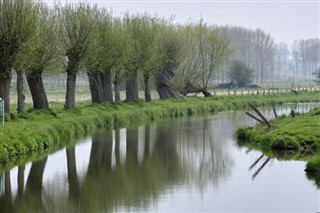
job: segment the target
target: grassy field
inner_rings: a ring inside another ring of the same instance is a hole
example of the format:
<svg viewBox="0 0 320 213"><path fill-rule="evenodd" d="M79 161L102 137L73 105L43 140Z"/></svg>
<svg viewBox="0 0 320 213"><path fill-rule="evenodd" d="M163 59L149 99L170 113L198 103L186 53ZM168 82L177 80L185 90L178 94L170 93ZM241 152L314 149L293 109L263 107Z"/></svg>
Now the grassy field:
<svg viewBox="0 0 320 213"><path fill-rule="evenodd" d="M277 88L281 89L290 88L299 88L297 87L306 88L314 87L318 87L320 86L314 83L316 82L312 81L296 81L294 82L269 82L257 83L258 86L262 88Z"/></svg>
<svg viewBox="0 0 320 213"><path fill-rule="evenodd" d="M291 89L299 91L305 90L312 91L320 91L320 85L316 85L313 81L299 81L295 82L272 82L256 83L261 88L253 89L208 89L212 94L217 96L236 95L249 95L253 94L258 95L280 93L290 93ZM62 75L60 76L45 76L43 81L49 102L65 102L66 82L66 76ZM76 96L76 102L90 101L91 97L88 80L86 74L82 74L77 77ZM11 85L11 102L14 108L17 102L16 79L14 78ZM32 103L32 97L25 81L25 98L26 103ZM152 90L151 93L153 101L160 98L156 90ZM121 100L125 100L125 91L120 91L120 96ZM140 99L144 99L144 93L141 87L139 94ZM202 96L202 94L190 94L190 96L198 96ZM211 84L219 84L213 82Z"/></svg>

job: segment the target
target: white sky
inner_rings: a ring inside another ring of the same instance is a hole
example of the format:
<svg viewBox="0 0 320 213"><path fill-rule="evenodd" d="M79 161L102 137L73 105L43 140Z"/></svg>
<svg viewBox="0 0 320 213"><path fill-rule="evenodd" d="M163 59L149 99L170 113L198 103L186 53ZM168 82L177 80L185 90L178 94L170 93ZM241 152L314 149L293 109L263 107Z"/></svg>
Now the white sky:
<svg viewBox="0 0 320 213"><path fill-rule="evenodd" d="M211 24L244 26L250 28L260 28L269 33L273 36L276 42L284 41L290 44L295 40L313 38L320 38L320 0L306 1L272 0L249 0L245 1L241 0L227 0L221 1L208 0L204 1L162 0L153 0L149 1L143 0L138 1L130 0L125 1L109 0L86 0L86 2L91 2L111 9L118 14L127 11L134 13L147 11L152 14L156 13L157 15L166 17L175 16L175 21L181 23L185 23L191 20L197 21L202 16L205 21ZM69 0L70 3L76 0Z"/></svg>

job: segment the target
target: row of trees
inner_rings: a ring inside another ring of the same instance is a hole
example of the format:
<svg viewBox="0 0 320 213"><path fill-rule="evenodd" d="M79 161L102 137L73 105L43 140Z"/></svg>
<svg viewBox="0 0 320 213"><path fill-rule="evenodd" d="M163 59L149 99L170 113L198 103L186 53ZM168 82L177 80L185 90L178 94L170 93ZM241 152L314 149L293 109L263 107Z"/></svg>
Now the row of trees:
<svg viewBox="0 0 320 213"><path fill-rule="evenodd" d="M135 101L139 100L138 91L138 77L142 75L146 101L151 101L151 81L152 79L161 99L177 97L176 88L188 88L191 84L197 86L206 95L211 95L208 91L208 84L214 73L219 70L231 54L227 39L223 38L215 27L209 26L202 20L198 23L185 26L175 25L169 20L150 15L146 13L133 15L126 13L121 17L117 17L107 10L93 5L81 3L77 4L57 5L50 9L44 3L27 0L0 0L0 37L1 41L0 53L0 95L5 101L6 113L10 113L10 87L13 69L17 72L18 106L18 112L24 112L23 78L25 73L35 109L49 108L49 105L42 79L42 75L46 72L53 72L58 73L62 70L67 74L65 109L71 109L75 107L75 98L76 76L83 71L88 74L92 102L96 103L120 101L119 88L120 83L126 82L126 101ZM183 80L173 82L177 69L180 76L184 76Z"/></svg>
<svg viewBox="0 0 320 213"><path fill-rule="evenodd" d="M274 40L270 34L266 33L260 29L253 30L241 27L225 26L220 28L223 35L230 40L230 47L234 50L232 58L241 62L245 64L255 71L254 74L254 79L258 82L262 82L269 78L273 74L274 63L275 45Z"/></svg>
<svg viewBox="0 0 320 213"><path fill-rule="evenodd" d="M290 55L286 44L275 45L272 36L259 29L251 30L239 27L219 27L206 24L202 19L197 23L182 25L173 24L172 21L145 13L133 15L127 13L118 18L111 11L92 5L83 3L62 5L56 5L50 8L41 1L23 0L0 0L0 97L5 100L5 112L10 113L10 87L13 70L17 72L18 108L19 113L24 111L24 92L23 83L25 74L33 101L33 107L37 109L48 108L49 106L42 79L43 73L58 73L65 72L67 79L65 103L65 109L71 109L75 107L75 97L76 79L79 72L87 73L93 103L120 101L120 84L125 84L127 101L135 101L139 99L138 92L139 86L144 89L146 102L151 100L150 87L156 88L161 99L178 97L176 91L185 94L192 92L201 92L206 96L210 96L208 90L212 80L221 78L221 71L229 70L233 73L238 70L248 71L255 81L264 81L274 76L276 69L279 76ZM302 42L298 49L299 63L303 63L305 67L316 68L318 64L319 40L315 39L311 41ZM236 83L244 80L232 79L230 74L226 78ZM234 59L243 64L234 62L230 63L230 59ZM143 84L139 84L138 78L143 78ZM238 65L239 69L234 69L234 65ZM237 86L243 86L242 82Z"/></svg>
<svg viewBox="0 0 320 213"><path fill-rule="evenodd" d="M75 98L76 76L81 70L88 73L93 102L113 102L112 85L114 83L115 93L115 100L119 102L119 83L124 80L126 84L126 101L138 101L138 74L143 74L147 101L151 101L150 88L150 79L155 75L157 88L161 98L169 98L176 97L172 79L174 71L180 62L178 57L182 43L179 41L178 30L170 21L151 16L147 14L139 15L133 15L125 14L122 18L113 16L110 11L87 4L69 4L65 6L57 5L51 10L44 3L27 0L0 0L0 95L5 101L5 112L10 114L10 88L13 69L18 73L18 112L24 112L23 75L24 71L31 93L35 109L48 108L48 102L43 83L42 76L44 72L66 72L67 78L65 109L71 109L75 107Z"/></svg>
<svg viewBox="0 0 320 213"><path fill-rule="evenodd" d="M308 39L306 40L296 40L292 45L292 53L293 59L295 63L295 69L298 70L302 70L304 76L309 76L313 75L311 74L316 71L316 69L320 67L320 39Z"/></svg>

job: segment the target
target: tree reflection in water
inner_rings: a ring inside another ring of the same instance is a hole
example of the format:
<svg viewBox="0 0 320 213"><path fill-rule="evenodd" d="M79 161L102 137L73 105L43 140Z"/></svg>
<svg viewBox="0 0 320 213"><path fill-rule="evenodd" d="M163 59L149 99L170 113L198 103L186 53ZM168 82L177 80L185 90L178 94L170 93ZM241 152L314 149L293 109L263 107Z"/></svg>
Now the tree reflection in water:
<svg viewBox="0 0 320 213"><path fill-rule="evenodd" d="M4 185L3 193L0 197L0 212L12 212L13 210L13 200L12 195L11 184L10 171L4 173L4 177L3 181L4 181L3 187Z"/></svg>
<svg viewBox="0 0 320 213"><path fill-rule="evenodd" d="M69 190L69 202L72 203L73 209L76 211L78 211L79 207L79 199L80 189L80 185L77 173L76 162L75 147L71 147L73 148L66 149L67 163L67 170Z"/></svg>
<svg viewBox="0 0 320 213"><path fill-rule="evenodd" d="M229 179L235 160L241 151L236 150L232 134L237 126L243 125L245 117L242 112L229 113L205 117L177 118L166 120L158 124L152 124L133 128L109 130L98 130L89 141L56 153L36 162L19 167L0 175L0 212L106 212L116 210L148 210L162 200L164 195L168 195L171 202L171 194L177 193L197 187L203 196L210 186L210 195ZM249 169L254 178L272 161L265 155L259 155L250 162L244 161L243 170ZM296 152L287 152L283 153L274 153L276 158L289 159L296 156ZM319 177L310 176L319 187ZM249 149L243 152L250 153ZM250 124L249 118L246 122ZM59 172L54 171L58 168Z"/></svg>
<svg viewBox="0 0 320 213"><path fill-rule="evenodd" d="M46 207L45 206L42 195L43 189L43 175L45 167L47 161L47 157L39 161L32 163L31 167L26 184L24 189L24 166L18 167L18 176L17 180L18 184L18 188L16 197L13 202L11 188L11 184L10 173L8 172L5 173L5 192L1 199L0 212L45 212Z"/></svg>
<svg viewBox="0 0 320 213"><path fill-rule="evenodd" d="M146 208L157 200L168 189L192 183L198 185L202 190L209 184L217 185L229 175L233 163L230 158L223 134L228 122L222 119L212 120L205 118L194 118L193 120L187 119L176 119L168 120L156 125L152 124L135 128L108 130L98 130L92 137L91 149L88 156L77 156L77 146L66 149L65 154L67 171L61 181L44 181L51 186L43 186L44 171L48 158L32 163L24 188L24 179L25 167L19 167L17 181L18 189L14 200L13 196L9 171L4 174L4 193L0 193L0 212L91 212L112 211L119 208L129 209L135 207ZM87 158L88 164L86 171L78 171L77 158ZM67 188L63 190L64 185L58 184L67 180Z"/></svg>
<svg viewBox="0 0 320 213"><path fill-rule="evenodd" d="M233 118L228 115L227 119L224 115L223 118L216 115L216 119L212 119L209 117L200 117L186 122L182 119L178 125L181 129L179 132L179 159L181 159L183 166L188 177L188 182L193 181L199 188L202 194L208 184L213 184L215 188L219 185L221 181L226 181L231 174L231 169L234 164L228 149L228 142L231 138L230 132L234 127Z"/></svg>

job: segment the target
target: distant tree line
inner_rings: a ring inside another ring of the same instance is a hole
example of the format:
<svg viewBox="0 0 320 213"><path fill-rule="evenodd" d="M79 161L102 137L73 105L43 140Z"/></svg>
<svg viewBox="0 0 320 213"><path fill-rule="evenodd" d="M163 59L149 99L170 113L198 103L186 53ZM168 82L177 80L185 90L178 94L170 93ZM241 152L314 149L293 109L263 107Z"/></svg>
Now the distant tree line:
<svg viewBox="0 0 320 213"><path fill-rule="evenodd" d="M275 44L271 36L260 29L254 30L238 27L209 25L202 19L196 23L181 25L172 23L172 20L145 13L139 14L132 14L126 13L121 16L115 16L110 10L86 3L74 3L63 5L58 4L49 8L44 2L29 0L0 0L0 97L5 100L5 113L10 113L10 88L13 71L17 72L18 112L24 112L24 93L23 82L25 76L32 96L34 109L47 109L49 105L42 78L45 73L59 74L63 71L67 77L65 101L65 109L71 109L75 107L76 76L81 72L87 73L93 103L114 102L120 102L120 85L125 85L126 101L139 101L138 88L144 88L144 101L151 101L151 88L155 88L161 99L176 98L180 94L186 95L191 92L201 92L206 96L210 96L209 88L212 84L212 80L222 80L236 82L242 82L237 86L244 86L248 84L247 80L232 78L250 73L250 79L261 82L281 76L285 67L290 70L288 61L293 61L295 69L303 69L306 75L312 73L319 65L319 39L302 40L293 43L291 56L287 43ZM245 74L231 76L230 73L239 71ZM240 63L231 62L236 60Z"/></svg>
<svg viewBox="0 0 320 213"><path fill-rule="evenodd" d="M262 82L269 78L271 74L272 75L274 67L274 53L275 55L274 46L275 48L274 40L271 35L266 33L260 29L252 30L241 27L237 27L225 26L220 28L224 36L230 40L230 45L234 52L232 58L240 61L248 66L255 71L254 75L254 79L258 82Z"/></svg>
<svg viewBox="0 0 320 213"><path fill-rule="evenodd" d="M245 64L249 67L254 70L254 78L256 82L271 81L275 79L280 79L284 76L290 76L294 78L298 76L310 77L315 70L320 67L320 39L295 40L291 46L283 42L279 43L275 43L271 35L266 33L260 29L253 30L241 27L228 26L224 26L219 28L223 35L228 38L230 42L230 46L233 50L232 59L238 60Z"/></svg>
<svg viewBox="0 0 320 213"><path fill-rule="evenodd" d="M313 72L315 72L319 67L320 69L320 39L308 39L304 40L297 40L293 42L292 47L292 54L294 62L294 70L299 71L297 70L302 70L303 74L303 76L311 76Z"/></svg>

